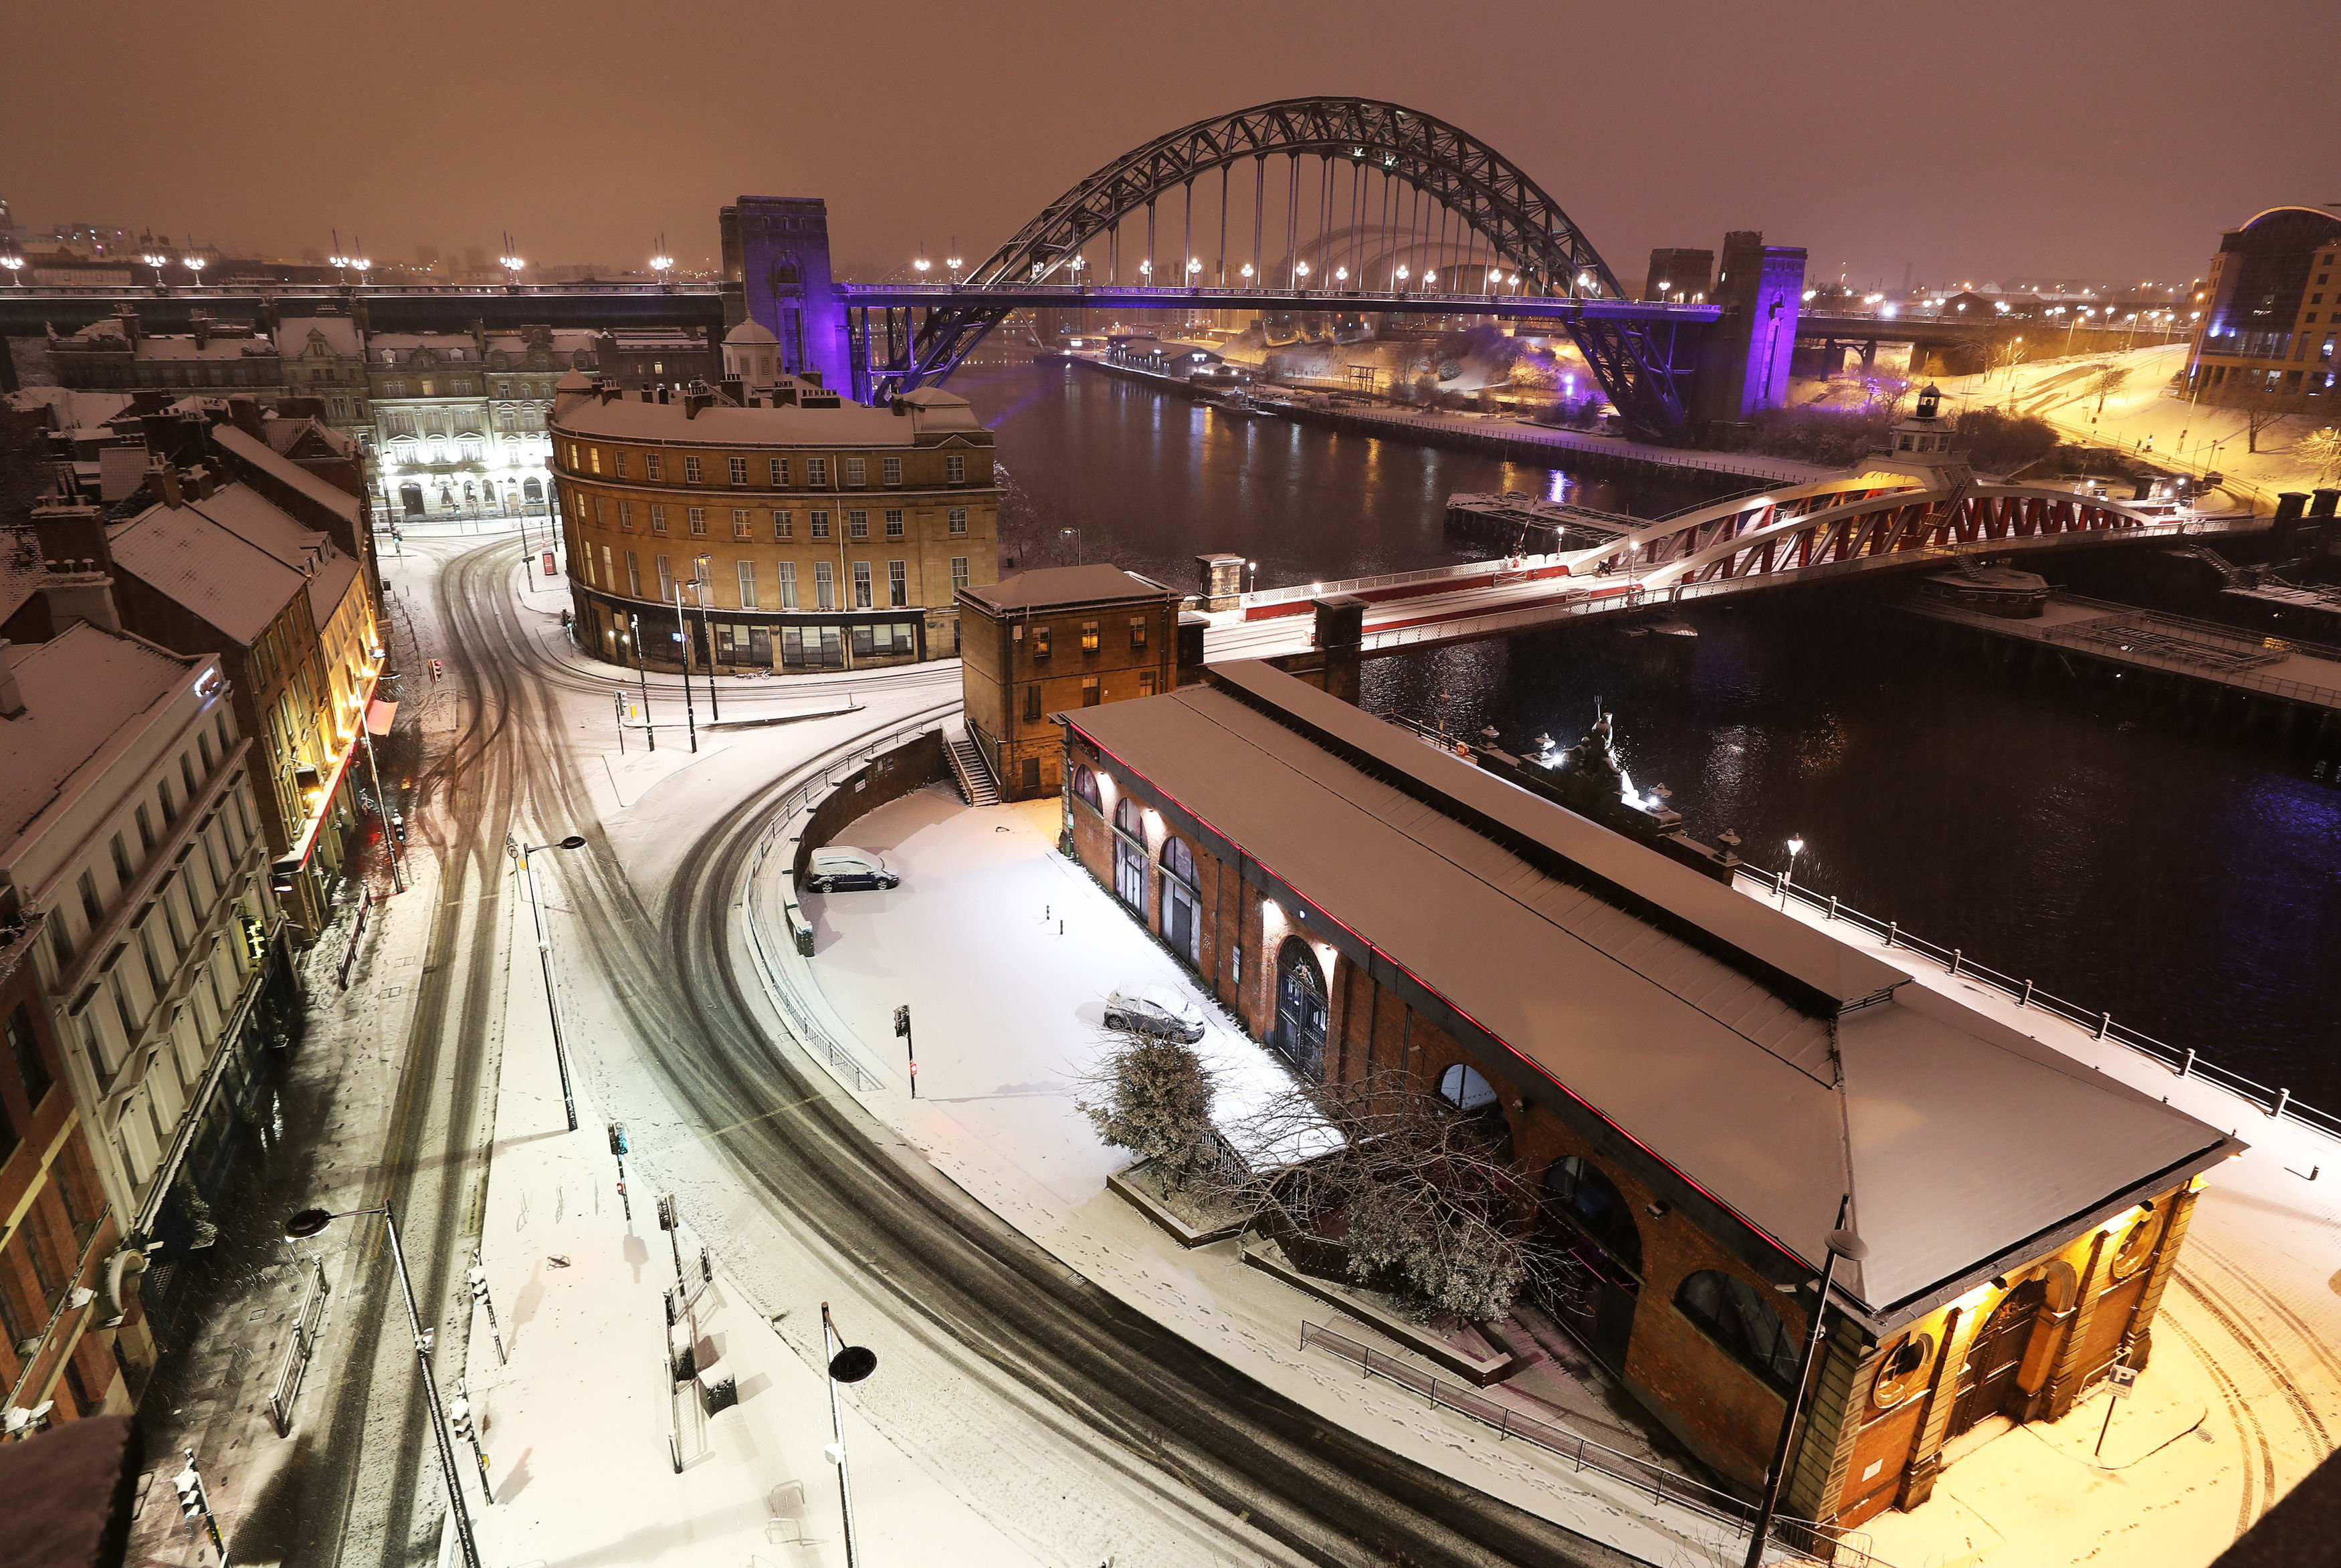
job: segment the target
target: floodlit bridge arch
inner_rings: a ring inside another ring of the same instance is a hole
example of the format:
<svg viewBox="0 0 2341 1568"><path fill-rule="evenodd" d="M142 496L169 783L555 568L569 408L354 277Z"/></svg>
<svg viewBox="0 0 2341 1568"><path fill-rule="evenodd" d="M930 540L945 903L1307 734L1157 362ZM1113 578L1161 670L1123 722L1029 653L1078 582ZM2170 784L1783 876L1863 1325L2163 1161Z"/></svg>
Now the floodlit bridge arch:
<svg viewBox="0 0 2341 1568"><path fill-rule="evenodd" d="M1436 257L1449 281L1474 280L1488 292L1488 313L1502 313L1491 286L1500 274L1508 295L1593 306L1559 316L1610 401L1638 431L1673 440L1688 431L1670 326L1598 306L1624 300L1614 273L1560 205L1513 162L1457 126L1396 104L1346 96L1282 100L1182 126L1115 159L1066 192L911 321L913 307L887 305L882 329L865 306L852 332L858 379L872 402L944 377L1017 305L1052 299L1077 305L1081 289L1191 288L1190 303L1210 309L1268 303L1283 308L1364 309L1404 288L1365 274L1397 255ZM1353 288L1328 288L1334 267L1348 264ZM1160 208L1178 197L1175 233ZM1122 235L1142 219L1143 241ZM1230 196L1242 198L1231 227Z"/></svg>

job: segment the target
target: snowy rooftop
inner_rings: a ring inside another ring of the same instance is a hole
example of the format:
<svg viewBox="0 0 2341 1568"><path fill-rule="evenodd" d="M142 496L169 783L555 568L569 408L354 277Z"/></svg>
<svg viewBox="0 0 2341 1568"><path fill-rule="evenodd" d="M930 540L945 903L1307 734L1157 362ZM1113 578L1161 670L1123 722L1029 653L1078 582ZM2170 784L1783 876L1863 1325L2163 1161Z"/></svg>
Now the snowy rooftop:
<svg viewBox="0 0 2341 1568"><path fill-rule="evenodd" d="M136 637L105 631L84 620L45 643L8 647L2 652L16 680L26 710L14 719L0 719L0 857L54 803L76 774L102 754L138 717L172 694L204 660L177 658Z"/></svg>
<svg viewBox="0 0 2341 1568"><path fill-rule="evenodd" d="M963 589L961 592L995 610L1025 610L1180 597L1160 584L1115 566L1089 564L1071 567L1037 569L1017 573L992 583Z"/></svg>
<svg viewBox="0 0 2341 1568"><path fill-rule="evenodd" d="M306 589L314 564L336 556L326 535L305 530L246 486L230 484L206 499L174 508L156 502L110 532L110 545L115 563L240 643L251 645L294 596Z"/></svg>
<svg viewBox="0 0 2341 1568"><path fill-rule="evenodd" d="M836 408L708 406L692 417L682 401L658 403L633 396L603 401L599 396L568 390L564 377L563 394L555 405L552 426L559 432L583 437L642 442L704 445L845 447L906 447L920 434L943 429L982 432L966 401L948 394L914 406L909 416L846 401Z"/></svg>
<svg viewBox="0 0 2341 1568"><path fill-rule="evenodd" d="M309 354L314 339L322 337L327 353L355 358L364 352L355 322L347 316L288 317L281 322L276 339L281 353L286 358Z"/></svg>
<svg viewBox="0 0 2341 1568"><path fill-rule="evenodd" d="M1291 888L1334 946L1370 947L1519 1059L1773 1241L1816 1265L1843 1193L1871 1255L1840 1282L1876 1315L1914 1315L1977 1271L2046 1250L2145 1185L2205 1167L2228 1153L2223 1135L1937 995L1906 984L1908 974L1259 663L1213 666L1211 684L1066 715L1066 721Z"/></svg>
<svg viewBox="0 0 2341 1568"><path fill-rule="evenodd" d="M229 422L214 428L212 437L219 448L273 475L310 500L356 524L362 515L358 499L282 454L273 441L258 441ZM268 433L273 437L278 425L283 426L288 441L300 435L303 423L324 430L315 421L273 422Z"/></svg>

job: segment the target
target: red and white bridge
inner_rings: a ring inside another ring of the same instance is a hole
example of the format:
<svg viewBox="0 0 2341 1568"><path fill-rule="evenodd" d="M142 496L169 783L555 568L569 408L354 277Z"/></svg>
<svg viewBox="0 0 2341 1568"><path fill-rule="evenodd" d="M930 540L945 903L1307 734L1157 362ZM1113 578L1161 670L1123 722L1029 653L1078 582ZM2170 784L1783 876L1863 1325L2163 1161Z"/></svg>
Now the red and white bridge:
<svg viewBox="0 0 2341 1568"><path fill-rule="evenodd" d="M2264 531L2270 522L2246 515L2178 514L2044 487L1983 483L1927 487L1901 475L1868 471L1697 507L1581 550L1384 576L1315 583L1245 594L1235 610L1215 613L1206 638L1207 661L1304 652L1313 645L1312 600L1347 594L1368 600L1362 650L1367 657L1700 600L1881 571L1943 567L1959 561L2172 537Z"/></svg>

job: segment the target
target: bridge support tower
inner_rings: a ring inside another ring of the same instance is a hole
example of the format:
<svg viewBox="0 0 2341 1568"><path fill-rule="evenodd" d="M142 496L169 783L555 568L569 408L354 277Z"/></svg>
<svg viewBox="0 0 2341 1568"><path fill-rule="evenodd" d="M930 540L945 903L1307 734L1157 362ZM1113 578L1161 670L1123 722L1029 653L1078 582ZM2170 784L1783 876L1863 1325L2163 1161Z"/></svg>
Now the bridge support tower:
<svg viewBox="0 0 2341 1568"><path fill-rule="evenodd" d="M726 280L740 284L746 316L772 332L779 343L782 365L790 373L812 376L829 389L852 392L851 360L845 307L833 286L825 201L821 198L742 196L719 211L722 259Z"/></svg>
<svg viewBox="0 0 2341 1568"><path fill-rule="evenodd" d="M1715 427L1740 423L1758 409L1780 406L1786 400L1802 300L1807 253L1803 247L1767 246L1760 232L1742 231L1726 234L1712 298L1725 313L1709 329L1700 352L1688 408L1693 430L1702 437Z"/></svg>

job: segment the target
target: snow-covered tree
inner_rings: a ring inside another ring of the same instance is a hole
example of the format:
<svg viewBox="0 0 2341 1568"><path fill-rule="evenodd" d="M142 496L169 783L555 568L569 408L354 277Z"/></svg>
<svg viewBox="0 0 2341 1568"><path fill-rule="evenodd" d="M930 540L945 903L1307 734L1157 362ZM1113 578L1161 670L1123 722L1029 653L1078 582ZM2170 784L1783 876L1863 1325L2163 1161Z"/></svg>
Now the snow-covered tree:
<svg viewBox="0 0 2341 1568"><path fill-rule="evenodd" d="M1115 1030L1107 1054L1076 1083L1082 1093L1075 1101L1104 1143L1127 1149L1151 1163L1173 1190L1218 1166L1224 1158L1210 1116L1216 1088L1214 1075L1191 1047L1181 1042L1139 1032Z"/></svg>

